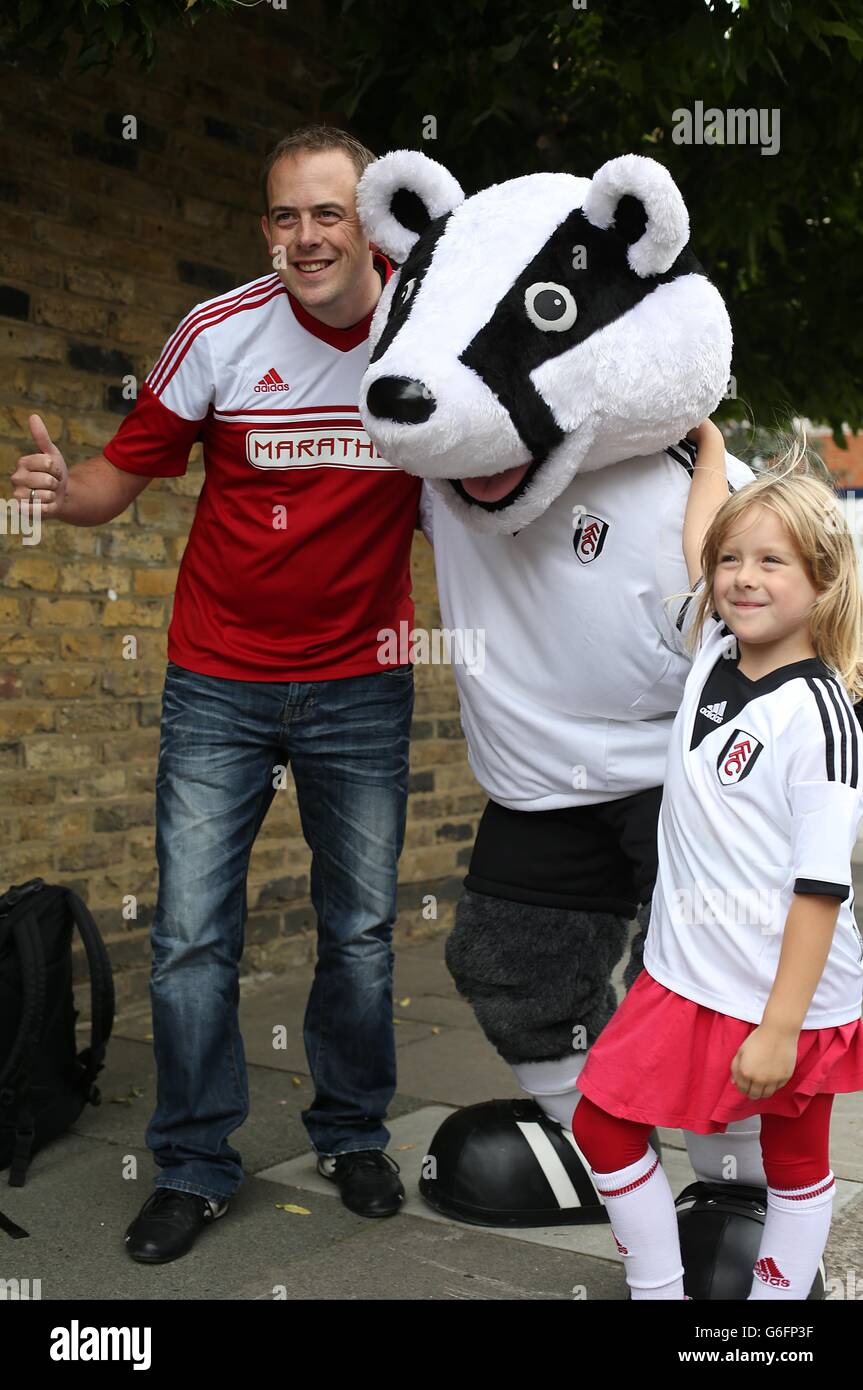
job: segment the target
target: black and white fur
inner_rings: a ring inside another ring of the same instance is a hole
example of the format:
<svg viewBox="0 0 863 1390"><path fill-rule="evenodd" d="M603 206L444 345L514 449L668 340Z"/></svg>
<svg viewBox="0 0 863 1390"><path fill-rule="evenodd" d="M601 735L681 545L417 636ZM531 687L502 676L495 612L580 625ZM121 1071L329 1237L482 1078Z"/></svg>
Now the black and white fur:
<svg viewBox="0 0 863 1390"><path fill-rule="evenodd" d="M688 215L678 189L662 164L635 154L610 160L590 179L552 172L515 178L466 198L449 172L420 152L396 151L369 166L359 184L357 208L371 239L404 263L381 297L370 334L371 364L361 388L360 409L367 429L384 458L430 480L451 508L479 531L513 533L540 516L576 474L663 449L715 409L729 378L732 334L724 303L690 251ZM458 480L525 469L504 497L489 504L472 498Z"/></svg>
<svg viewBox="0 0 863 1390"><path fill-rule="evenodd" d="M645 468L658 468L656 457L715 409L730 377L732 334L724 303L690 250L688 216L679 191L663 165L632 154L605 163L591 179L548 173L519 177L466 198L448 171L419 152L397 151L369 165L358 186L358 209L369 238L403 264L383 293L372 324L370 365L361 386L360 409L366 429L385 459L423 478L467 529L502 542L544 515L577 475L644 458ZM592 1039L614 1007L608 980L623 947L627 926L600 913L532 908L465 891L446 954L458 987L472 1002L486 1034L520 1079L564 1125L576 1072L563 1053L572 1019L594 1008ZM741 1181L759 1181L758 1119L733 1125L728 1135L686 1137L698 1177L724 1179L723 1154L738 1156ZM553 1078L535 1089L525 1081L533 1064L549 1058L563 1070L559 1096ZM625 983L629 987L638 971L650 904L644 904ZM472 480L507 474L494 501L471 495ZM614 653L609 651L608 680L615 682ZM530 591L543 592L543 573Z"/></svg>

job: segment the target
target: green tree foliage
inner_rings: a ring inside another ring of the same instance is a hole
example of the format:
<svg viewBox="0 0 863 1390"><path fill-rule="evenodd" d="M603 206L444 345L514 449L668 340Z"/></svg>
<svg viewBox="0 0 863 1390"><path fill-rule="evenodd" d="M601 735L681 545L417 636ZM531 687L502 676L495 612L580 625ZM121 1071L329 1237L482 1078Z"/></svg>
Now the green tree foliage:
<svg viewBox="0 0 863 1390"><path fill-rule="evenodd" d="M625 152L646 153L668 165L690 209L694 249L728 302L735 331L734 373L738 399L725 401L723 413L740 417L742 400L758 424L770 425L792 413L856 429L863 425L863 235L861 205L863 127L863 0L473 0L315 0L324 6L311 41L306 30L298 42L335 75L321 95L322 107L380 152L402 146L421 148L451 168L468 192L524 172L555 168L589 176L606 159ZM74 35L83 64L105 62L121 46L151 63L159 29L233 11L242 0L14 0L0 36L55 50ZM779 111L779 149L763 155L758 144L676 144L676 110L693 111L696 102L721 110ZM291 23L291 15L261 6L272 25Z"/></svg>
<svg viewBox="0 0 863 1390"><path fill-rule="evenodd" d="M734 371L739 399L725 401L723 414L740 416L742 403L765 425L796 412L839 429L843 419L856 429L863 425L863 228L861 224L861 151L863 147L863 5L860 0L743 0L586 0L586 8L526 0L462 0L456 5L393 0L383 11L369 0L331 0L325 51L342 76L327 103L343 111L372 148L419 147L449 166L467 190L545 167L590 176L603 160L626 151L647 154L665 163L683 191L691 216L694 249L728 302L735 333ZM779 110L780 149L772 156L749 144L676 144L674 111L693 108L697 100L706 108ZM423 140L423 118L437 117L437 140Z"/></svg>
<svg viewBox="0 0 863 1390"><path fill-rule="evenodd" d="M47 59L59 65L65 60L71 40L76 41L76 63L79 68L107 67L119 48L141 59L145 67L151 66L155 58L157 31L168 24L189 25L205 14L236 10L236 0L7 0L7 14L0 19L0 37L7 53L26 47L43 51Z"/></svg>

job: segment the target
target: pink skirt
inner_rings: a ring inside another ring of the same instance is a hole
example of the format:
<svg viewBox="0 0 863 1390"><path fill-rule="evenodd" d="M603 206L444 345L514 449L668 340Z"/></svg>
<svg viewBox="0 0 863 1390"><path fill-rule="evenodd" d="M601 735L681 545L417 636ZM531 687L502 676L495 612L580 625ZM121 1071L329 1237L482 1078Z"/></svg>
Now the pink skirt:
<svg viewBox="0 0 863 1390"><path fill-rule="evenodd" d="M800 1031L795 1071L787 1083L767 1099L753 1100L739 1092L731 1077L731 1061L757 1024L724 1015L672 992L652 978L644 968L591 1049L577 1083L578 1089L605 1112L623 1119L706 1134L724 1131L729 1122L764 1113L795 1117L803 1113L814 1094L863 1091L863 1023L859 1019L843 1025Z"/></svg>

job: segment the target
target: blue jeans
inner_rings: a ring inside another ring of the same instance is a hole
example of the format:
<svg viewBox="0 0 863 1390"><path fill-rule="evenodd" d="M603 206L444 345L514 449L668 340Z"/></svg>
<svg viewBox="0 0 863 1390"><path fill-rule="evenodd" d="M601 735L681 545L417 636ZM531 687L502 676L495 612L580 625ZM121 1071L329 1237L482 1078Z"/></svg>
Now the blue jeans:
<svg viewBox="0 0 863 1390"><path fill-rule="evenodd" d="M164 686L156 803L156 846L161 880L151 938L153 957L151 986L158 1100L145 1138L160 1170L155 1184L221 1200L230 1197L243 1180L240 1154L226 1142L249 1114L248 1080L238 1018L239 970L247 911L246 882L251 849L278 786L279 768L291 763L303 832L312 853L310 891L318 922L318 959L304 1021L304 1041L316 1096L302 1117L315 1150L324 1155L385 1147L390 1135L383 1122L396 1085L392 992L392 929L396 914L396 869L404 838L413 690L413 667L393 667L369 675L313 682L258 682L199 675L169 662Z"/></svg>

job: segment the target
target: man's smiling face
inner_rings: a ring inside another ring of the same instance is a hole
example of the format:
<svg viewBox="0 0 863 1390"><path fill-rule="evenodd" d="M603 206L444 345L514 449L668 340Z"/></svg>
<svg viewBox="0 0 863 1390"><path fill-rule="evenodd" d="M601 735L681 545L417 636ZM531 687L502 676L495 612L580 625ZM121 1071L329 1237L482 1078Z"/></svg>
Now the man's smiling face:
<svg viewBox="0 0 863 1390"><path fill-rule="evenodd" d="M275 267L285 286L311 314L332 326L349 326L367 313L368 278L372 271L369 243L362 230L356 211L357 172L349 156L342 149L304 152L279 159L270 172L268 184L269 216L262 217L262 226L271 256L277 248L284 248L285 265Z"/></svg>

